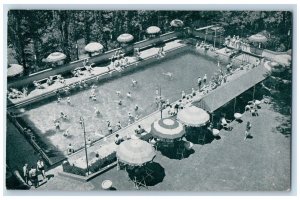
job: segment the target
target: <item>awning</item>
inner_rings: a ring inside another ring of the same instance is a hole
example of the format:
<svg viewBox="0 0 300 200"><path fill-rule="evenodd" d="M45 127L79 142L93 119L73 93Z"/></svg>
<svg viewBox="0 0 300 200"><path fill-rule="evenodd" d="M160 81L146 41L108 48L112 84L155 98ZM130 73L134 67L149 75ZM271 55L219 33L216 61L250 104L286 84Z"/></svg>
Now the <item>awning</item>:
<svg viewBox="0 0 300 200"><path fill-rule="evenodd" d="M267 75L268 70L264 67L263 66L259 66L251 70L237 78L219 87L212 91L202 98L200 100L193 102L193 106L194 105L203 109L210 112L213 112L227 103L233 99L249 89L262 81L267 78L268 74Z"/></svg>
<svg viewBox="0 0 300 200"><path fill-rule="evenodd" d="M248 38L250 40L248 41L262 43L268 42L266 41L268 40L266 36L263 35L258 33L258 34L253 35Z"/></svg>

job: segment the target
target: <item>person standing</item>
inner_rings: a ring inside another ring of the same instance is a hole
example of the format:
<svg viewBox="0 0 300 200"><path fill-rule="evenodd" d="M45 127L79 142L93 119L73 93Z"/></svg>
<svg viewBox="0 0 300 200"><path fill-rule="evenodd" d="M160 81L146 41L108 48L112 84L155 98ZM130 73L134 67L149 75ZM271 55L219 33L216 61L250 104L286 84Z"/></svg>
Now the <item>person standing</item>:
<svg viewBox="0 0 300 200"><path fill-rule="evenodd" d="M33 165L29 171L29 176L32 183L35 187L36 189L39 185L37 173L37 170Z"/></svg>
<svg viewBox="0 0 300 200"><path fill-rule="evenodd" d="M201 77L198 77L197 83L198 81L199 92L201 89L202 81Z"/></svg>
<svg viewBox="0 0 300 200"><path fill-rule="evenodd" d="M203 78L203 83L206 84L207 78L207 74L205 74Z"/></svg>
<svg viewBox="0 0 300 200"><path fill-rule="evenodd" d="M23 176L26 184L28 184L29 172L28 164L26 162L25 165L23 167Z"/></svg>
<svg viewBox="0 0 300 200"><path fill-rule="evenodd" d="M250 136L251 136L250 130L251 130L252 125L249 120L246 125L245 137L244 140L245 140Z"/></svg>
<svg viewBox="0 0 300 200"><path fill-rule="evenodd" d="M45 171L45 167L44 162L41 157L40 159L39 157L39 160L37 162L37 167L38 171L40 171L43 177L43 179L46 179Z"/></svg>

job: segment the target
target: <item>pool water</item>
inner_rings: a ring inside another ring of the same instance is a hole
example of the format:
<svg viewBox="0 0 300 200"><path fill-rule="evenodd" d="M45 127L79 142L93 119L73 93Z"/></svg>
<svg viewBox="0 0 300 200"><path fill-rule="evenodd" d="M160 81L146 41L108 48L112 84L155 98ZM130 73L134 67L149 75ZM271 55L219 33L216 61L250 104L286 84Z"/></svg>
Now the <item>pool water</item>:
<svg viewBox="0 0 300 200"><path fill-rule="evenodd" d="M186 94L190 93L192 87L197 91L197 78L207 73L208 80L217 69L217 62L192 52L185 52L153 63L132 72L96 85L96 94L97 100L95 101L89 98L91 92L91 88L70 95L72 105L68 105L64 97L60 103L54 101L43 103L39 103L38 106L33 104L26 107L26 112L23 118L27 123L30 126L34 129L50 148L54 148L60 151L65 152L69 143L76 149L82 147L84 143L83 136L83 131L79 122L80 116L84 117L87 137L94 141L108 134L107 125L107 120L109 120L115 132L117 122L120 121L123 127L128 125L128 111L134 116L138 115L138 118L145 117L158 109L155 99L157 89L161 87L161 93L164 98L173 102L181 98L181 92L185 91ZM55 131L54 120L60 118L60 112L67 114L69 119L65 121L61 120L61 131ZM174 76L172 81L162 73L171 72ZM131 83L132 79L137 80L137 86L133 87ZM66 137L62 135L68 128L70 136ZM99 117L95 113L95 107L101 111ZM127 98L126 93L131 91L132 99ZM133 108L138 105L139 109L136 113ZM117 96L116 91L121 91L121 97ZM122 100L122 105L118 105L119 100Z"/></svg>

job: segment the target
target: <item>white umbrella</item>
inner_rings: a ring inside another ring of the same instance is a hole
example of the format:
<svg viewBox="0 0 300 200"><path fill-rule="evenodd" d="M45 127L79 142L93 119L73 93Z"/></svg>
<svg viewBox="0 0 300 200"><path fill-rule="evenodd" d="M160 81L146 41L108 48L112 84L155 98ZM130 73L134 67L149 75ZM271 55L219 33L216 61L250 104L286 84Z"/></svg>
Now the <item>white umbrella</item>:
<svg viewBox="0 0 300 200"><path fill-rule="evenodd" d="M263 43L267 42L268 38L267 40L267 37L263 35L258 33L258 34L253 35L248 38L249 41L251 42L255 42L259 43L259 48L261 47L261 43Z"/></svg>
<svg viewBox="0 0 300 200"><path fill-rule="evenodd" d="M195 106L189 106L191 107L187 107L182 110L179 111L177 115L177 120L178 120L182 123L188 126L195 127L200 127L204 125L209 122L210 118L209 114L205 111L202 109Z"/></svg>
<svg viewBox="0 0 300 200"><path fill-rule="evenodd" d="M156 155L155 150L152 146L152 145L142 140L138 139L131 139L123 142L119 145L116 151L116 155L120 162L134 166L140 166L144 164L145 163L152 161Z"/></svg>
<svg viewBox="0 0 300 200"><path fill-rule="evenodd" d="M7 76L9 77L13 77L22 73L23 73L24 69L24 67L18 64L10 64L10 66L7 71Z"/></svg>
<svg viewBox="0 0 300 200"><path fill-rule="evenodd" d="M160 32L160 28L156 26L151 26L147 28L146 32L149 34L155 34Z"/></svg>
<svg viewBox="0 0 300 200"><path fill-rule="evenodd" d="M183 21L178 19L175 19L171 21L170 25L174 27L182 27L184 25Z"/></svg>
<svg viewBox="0 0 300 200"><path fill-rule="evenodd" d="M87 45L86 45L84 49L86 49L84 50L91 53L96 52L97 52L103 49L103 45L99 44L101 43L96 42L92 42L90 43Z"/></svg>
<svg viewBox="0 0 300 200"><path fill-rule="evenodd" d="M131 41L135 38L130 34L126 33L122 34L117 38L118 43L119 42L122 43L126 43Z"/></svg>
<svg viewBox="0 0 300 200"><path fill-rule="evenodd" d="M173 119L169 118L164 118L166 119L161 119L152 123L150 133L155 137L164 140L173 140L179 138L181 138L185 133L185 131L183 125L179 122Z"/></svg>
<svg viewBox="0 0 300 200"><path fill-rule="evenodd" d="M58 52L53 52L55 53L51 53L46 59L47 62L54 62L52 63L57 62L63 60L67 57L66 56L64 53Z"/></svg>
<svg viewBox="0 0 300 200"><path fill-rule="evenodd" d="M266 41L268 40L266 36L263 35L258 33L258 34L253 35L248 38L250 40L248 41L262 43L268 42Z"/></svg>

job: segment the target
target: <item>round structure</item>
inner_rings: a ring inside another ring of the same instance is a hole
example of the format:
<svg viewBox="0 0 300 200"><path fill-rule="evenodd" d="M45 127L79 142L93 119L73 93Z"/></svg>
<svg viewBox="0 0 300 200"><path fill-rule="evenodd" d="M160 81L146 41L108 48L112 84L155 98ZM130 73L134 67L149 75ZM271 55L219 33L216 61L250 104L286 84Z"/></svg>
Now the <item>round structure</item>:
<svg viewBox="0 0 300 200"><path fill-rule="evenodd" d="M153 136L162 140L172 140L180 138L185 134L185 131L183 125L179 122L173 119L169 118L164 118L166 119L161 119L152 123L150 132Z"/></svg>
<svg viewBox="0 0 300 200"><path fill-rule="evenodd" d="M175 19L171 21L170 25L174 27L182 27L184 25L183 21L178 19Z"/></svg>
<svg viewBox="0 0 300 200"><path fill-rule="evenodd" d="M209 122L210 118L209 114L205 111L202 109L195 106L189 106L191 107L187 107L182 110L179 111L177 115L177 119L182 123L188 126L193 127L200 127L204 125Z"/></svg>
<svg viewBox="0 0 300 200"><path fill-rule="evenodd" d="M91 53L96 52L97 52L103 49L103 45L99 44L101 43L96 42L92 42L90 43L87 45L86 45L84 49L86 49L84 50Z"/></svg>
<svg viewBox="0 0 300 200"><path fill-rule="evenodd" d="M102 189L107 190L109 190L112 186L112 181L110 180L104 180L101 185Z"/></svg>
<svg viewBox="0 0 300 200"><path fill-rule="evenodd" d="M117 39L118 42L122 43L126 43L131 42L134 38L131 34L125 33L123 34L121 34Z"/></svg>
<svg viewBox="0 0 300 200"><path fill-rule="evenodd" d="M126 164L134 166L140 166L144 164L145 163L152 161L156 154L154 149L151 144L148 143L139 139L131 139L123 142L119 145L116 151L116 155L119 161Z"/></svg>
<svg viewBox="0 0 300 200"><path fill-rule="evenodd" d="M155 34L160 32L160 28L156 26L151 26L147 28L146 32L149 34Z"/></svg>
<svg viewBox="0 0 300 200"><path fill-rule="evenodd" d="M63 53L59 52L53 52L55 53L51 53L47 58L46 61L48 62L52 62L52 63L60 61L65 59L66 57L67 56Z"/></svg>
<svg viewBox="0 0 300 200"><path fill-rule="evenodd" d="M7 76L9 77L13 77L23 73L24 69L24 67L18 64L10 64L10 66L7 70Z"/></svg>
<svg viewBox="0 0 300 200"><path fill-rule="evenodd" d="M263 43L267 42L267 40L268 40L266 36L263 35L258 33L258 34L253 35L248 38L250 42L254 42Z"/></svg>

